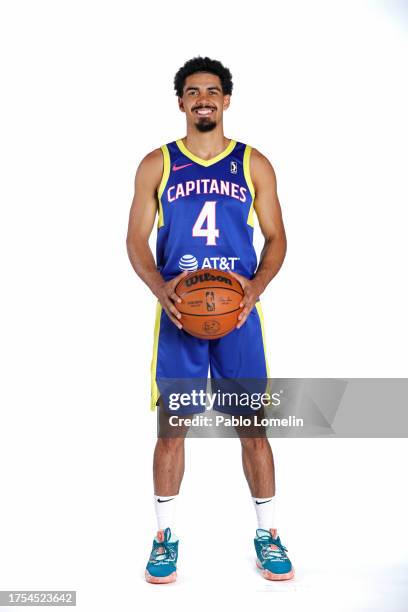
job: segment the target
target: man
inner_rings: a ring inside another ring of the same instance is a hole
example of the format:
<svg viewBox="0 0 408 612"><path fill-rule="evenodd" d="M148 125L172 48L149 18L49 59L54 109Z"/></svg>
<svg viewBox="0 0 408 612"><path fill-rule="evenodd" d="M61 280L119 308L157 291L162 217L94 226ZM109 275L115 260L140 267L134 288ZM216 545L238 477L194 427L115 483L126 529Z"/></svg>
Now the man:
<svg viewBox="0 0 408 612"><path fill-rule="evenodd" d="M159 402L158 378L206 378L210 367L212 377L229 379L244 378L265 379L268 375L263 336L263 323L259 297L280 269L286 253L286 237L277 193L275 173L268 159L250 146L225 137L223 130L223 112L229 107L232 90L231 73L219 61L198 57L188 61L177 72L174 82L180 110L186 115L187 136L148 153L136 172L135 192L130 214L127 242L129 257L136 272L158 299L152 367L152 408ZM237 328L225 337L215 340L200 340L183 331L175 287L186 271L216 266L230 271L242 284L244 295ZM275 489L273 456L267 437L247 437L241 436L243 466L259 523L254 540L258 564L265 578L273 580L290 579L295 573L278 536L275 521ZM176 504L184 469L184 437L158 437L153 462L155 503L158 531L146 570L146 579L153 583L174 582L179 544L174 532ZM258 267L253 242L254 210L265 240ZM157 265L147 242L158 214Z"/></svg>

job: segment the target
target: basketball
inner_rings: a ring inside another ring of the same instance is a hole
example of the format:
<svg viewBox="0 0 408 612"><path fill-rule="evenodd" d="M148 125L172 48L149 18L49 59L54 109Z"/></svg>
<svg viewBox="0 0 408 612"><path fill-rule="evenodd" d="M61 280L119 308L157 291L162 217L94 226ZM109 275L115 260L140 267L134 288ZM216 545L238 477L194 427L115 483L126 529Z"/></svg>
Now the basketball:
<svg viewBox="0 0 408 612"><path fill-rule="evenodd" d="M175 289L175 293L181 298L182 302L175 305L182 316L180 321L185 331L194 336L203 339L219 339L234 330L238 322L238 317L242 309L240 303L244 294L241 285L229 272L212 269L202 269L190 273L180 280Z"/></svg>

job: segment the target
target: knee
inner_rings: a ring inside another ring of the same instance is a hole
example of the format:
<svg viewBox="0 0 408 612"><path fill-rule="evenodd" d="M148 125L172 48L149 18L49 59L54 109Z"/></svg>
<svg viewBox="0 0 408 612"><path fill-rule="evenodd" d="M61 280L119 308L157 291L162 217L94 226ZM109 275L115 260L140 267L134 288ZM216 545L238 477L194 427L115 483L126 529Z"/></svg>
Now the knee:
<svg viewBox="0 0 408 612"><path fill-rule="evenodd" d="M168 453L176 453L183 449L184 445L184 438L178 437L174 438L157 438L156 448L157 450Z"/></svg>
<svg viewBox="0 0 408 612"><path fill-rule="evenodd" d="M262 451L270 448L269 441L267 437L256 438L255 436L250 438L240 438L242 447L242 449L249 452L253 452Z"/></svg>

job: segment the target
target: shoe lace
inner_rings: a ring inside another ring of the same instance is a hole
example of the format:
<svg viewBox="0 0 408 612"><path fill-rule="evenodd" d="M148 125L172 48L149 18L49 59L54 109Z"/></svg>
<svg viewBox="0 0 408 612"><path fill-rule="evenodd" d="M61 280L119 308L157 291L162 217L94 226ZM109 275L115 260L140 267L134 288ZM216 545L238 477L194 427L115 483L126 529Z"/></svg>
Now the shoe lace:
<svg viewBox="0 0 408 612"><path fill-rule="evenodd" d="M174 559L174 549L169 545L165 543L159 543L156 545L154 545L151 555L150 561L153 563L162 563L170 561Z"/></svg>
<svg viewBox="0 0 408 612"><path fill-rule="evenodd" d="M286 551L287 553L287 547L283 546L279 539L274 539L271 537L265 536L260 537L261 550L261 554L264 559L283 559L287 558Z"/></svg>
<svg viewBox="0 0 408 612"><path fill-rule="evenodd" d="M169 542L170 536L170 530L166 530L164 535L164 539L162 542L154 541L152 550L150 558L150 562L154 564L164 564L172 561L176 558L176 553L174 544Z"/></svg>

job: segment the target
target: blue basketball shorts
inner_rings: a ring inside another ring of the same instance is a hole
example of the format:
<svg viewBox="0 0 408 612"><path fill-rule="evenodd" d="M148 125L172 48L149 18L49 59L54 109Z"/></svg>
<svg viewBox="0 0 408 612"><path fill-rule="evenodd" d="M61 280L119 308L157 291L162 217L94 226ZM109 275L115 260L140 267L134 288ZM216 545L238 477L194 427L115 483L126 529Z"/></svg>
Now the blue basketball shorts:
<svg viewBox="0 0 408 612"><path fill-rule="evenodd" d="M172 323L159 303L157 303L154 337L153 355L151 365L151 409L154 410L159 400L165 379L179 380L184 379L195 379L205 386L209 373L211 379L265 379L269 377L269 371L265 348L264 320L260 301L258 301L252 310L243 326L239 329L235 329L224 337L213 340L199 339L180 329Z"/></svg>

